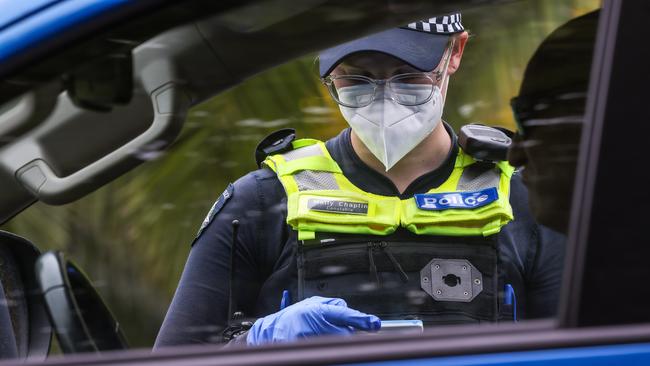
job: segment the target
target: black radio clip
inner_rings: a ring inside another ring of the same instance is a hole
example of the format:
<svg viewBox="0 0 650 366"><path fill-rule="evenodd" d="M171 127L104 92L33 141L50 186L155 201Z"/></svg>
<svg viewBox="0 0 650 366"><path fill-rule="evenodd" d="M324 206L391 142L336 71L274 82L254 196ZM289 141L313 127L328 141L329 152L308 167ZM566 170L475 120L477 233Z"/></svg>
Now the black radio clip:
<svg viewBox="0 0 650 366"><path fill-rule="evenodd" d="M468 154L478 161L489 162L495 162L507 160L507 152L512 142L513 132L501 127L493 127L480 124L469 124L461 127L458 138L458 143L464 152Z"/></svg>

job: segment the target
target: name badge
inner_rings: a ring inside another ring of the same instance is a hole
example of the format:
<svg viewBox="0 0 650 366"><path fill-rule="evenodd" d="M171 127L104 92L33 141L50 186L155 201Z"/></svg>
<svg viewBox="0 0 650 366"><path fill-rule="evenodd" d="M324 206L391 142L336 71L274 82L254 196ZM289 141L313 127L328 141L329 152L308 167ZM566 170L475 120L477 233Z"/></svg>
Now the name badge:
<svg viewBox="0 0 650 366"><path fill-rule="evenodd" d="M494 187L476 191L469 191L442 193L415 194L416 205L419 209L436 211L450 209L471 209L484 206L498 200L498 190Z"/></svg>
<svg viewBox="0 0 650 366"><path fill-rule="evenodd" d="M368 203L326 199L317 199L313 198L308 200L308 208L313 211L336 213L354 214L361 215L368 215Z"/></svg>

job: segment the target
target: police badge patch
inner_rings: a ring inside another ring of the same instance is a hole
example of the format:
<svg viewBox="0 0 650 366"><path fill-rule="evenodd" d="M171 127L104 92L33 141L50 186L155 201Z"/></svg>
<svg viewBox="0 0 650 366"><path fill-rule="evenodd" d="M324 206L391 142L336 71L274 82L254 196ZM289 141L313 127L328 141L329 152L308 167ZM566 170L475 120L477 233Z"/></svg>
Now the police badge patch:
<svg viewBox="0 0 650 366"><path fill-rule="evenodd" d="M219 197L215 202L206 216L201 225L196 235L195 240L196 241L203 231L209 224L213 219L216 214L223 208L225 204L232 196L234 191L234 187L232 183L230 183L225 190Z"/></svg>
<svg viewBox="0 0 650 366"><path fill-rule="evenodd" d="M471 209L485 206L493 202L498 200L498 190L494 187L476 191L468 191L441 193L416 194L415 197L417 207L422 210L437 211L451 209Z"/></svg>

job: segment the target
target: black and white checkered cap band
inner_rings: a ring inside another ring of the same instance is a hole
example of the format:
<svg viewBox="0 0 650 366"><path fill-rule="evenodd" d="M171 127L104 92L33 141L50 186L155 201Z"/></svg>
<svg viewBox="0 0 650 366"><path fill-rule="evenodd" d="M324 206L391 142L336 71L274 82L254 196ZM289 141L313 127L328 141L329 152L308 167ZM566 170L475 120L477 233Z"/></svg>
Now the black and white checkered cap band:
<svg viewBox="0 0 650 366"><path fill-rule="evenodd" d="M462 32L464 28L461 22L461 13L454 13L446 15L434 17L429 19L411 23L406 26L401 28L436 34L452 34Z"/></svg>

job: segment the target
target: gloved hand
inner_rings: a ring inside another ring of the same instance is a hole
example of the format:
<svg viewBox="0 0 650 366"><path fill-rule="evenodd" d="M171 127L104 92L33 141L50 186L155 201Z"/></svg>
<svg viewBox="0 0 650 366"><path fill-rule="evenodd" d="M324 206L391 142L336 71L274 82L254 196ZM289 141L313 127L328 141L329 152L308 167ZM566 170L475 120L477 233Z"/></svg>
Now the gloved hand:
<svg viewBox="0 0 650 366"><path fill-rule="evenodd" d="M327 298L315 296L296 303L280 311L257 320L248 332L247 345L258 345L266 343L272 343L287 342L311 336L328 334L345 335L351 335L355 330L376 331L380 329L381 323L379 318L373 315L369 315L347 307L345 300L334 298Z"/></svg>

